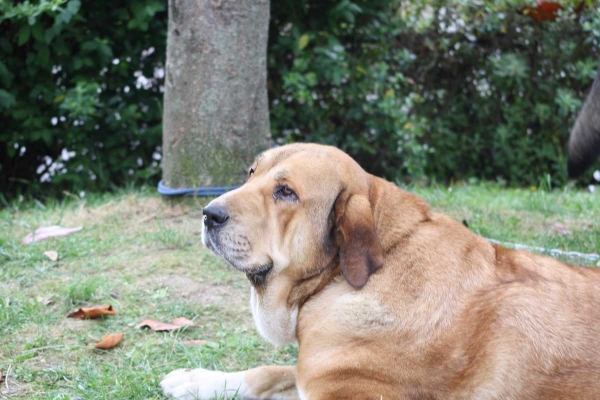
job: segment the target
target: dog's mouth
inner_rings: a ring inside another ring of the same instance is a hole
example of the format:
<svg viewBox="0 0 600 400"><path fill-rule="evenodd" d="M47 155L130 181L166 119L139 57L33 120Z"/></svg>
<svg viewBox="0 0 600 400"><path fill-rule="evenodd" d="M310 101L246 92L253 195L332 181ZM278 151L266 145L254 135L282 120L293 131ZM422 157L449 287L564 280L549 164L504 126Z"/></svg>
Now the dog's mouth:
<svg viewBox="0 0 600 400"><path fill-rule="evenodd" d="M272 263L249 268L247 265L244 265L243 261L226 251L218 245L218 239L213 235L207 234L204 229L203 240L206 247L216 255L222 257L232 266L238 270L246 274L248 279L254 287L260 287L266 284L267 278L273 267Z"/></svg>
<svg viewBox="0 0 600 400"><path fill-rule="evenodd" d="M267 278L273 267L274 266L271 264L265 265L258 268L250 272L245 272L248 279L254 287L259 287L263 286L266 282Z"/></svg>

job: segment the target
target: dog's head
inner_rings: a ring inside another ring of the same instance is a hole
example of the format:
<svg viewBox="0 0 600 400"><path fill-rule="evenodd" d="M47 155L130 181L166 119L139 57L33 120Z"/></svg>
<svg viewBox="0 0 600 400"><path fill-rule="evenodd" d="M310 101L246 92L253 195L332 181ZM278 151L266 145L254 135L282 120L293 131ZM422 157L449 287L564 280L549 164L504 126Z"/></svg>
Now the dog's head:
<svg viewBox="0 0 600 400"><path fill-rule="evenodd" d="M370 176L350 157L336 148L312 144L295 144L268 150L259 156L248 170L248 180L243 186L212 201L204 210L203 243L215 253L224 258L233 266L246 274L254 287L260 291L281 273L293 281L299 281L313 276L329 266L339 255L339 263L344 277L350 285L359 288L365 285L371 273L383 263L381 247L375 231L372 208L369 196Z"/></svg>

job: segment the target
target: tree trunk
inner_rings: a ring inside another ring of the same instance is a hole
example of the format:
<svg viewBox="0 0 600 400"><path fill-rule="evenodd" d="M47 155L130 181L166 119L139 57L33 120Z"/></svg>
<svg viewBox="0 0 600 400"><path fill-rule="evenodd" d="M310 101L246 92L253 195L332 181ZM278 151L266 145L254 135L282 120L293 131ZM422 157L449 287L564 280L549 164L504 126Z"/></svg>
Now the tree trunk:
<svg viewBox="0 0 600 400"><path fill-rule="evenodd" d="M269 18L269 0L169 0L169 15L163 125L163 181L166 186L173 188L232 185L243 182L247 169L254 157L270 145L270 136L266 79L266 58Z"/></svg>

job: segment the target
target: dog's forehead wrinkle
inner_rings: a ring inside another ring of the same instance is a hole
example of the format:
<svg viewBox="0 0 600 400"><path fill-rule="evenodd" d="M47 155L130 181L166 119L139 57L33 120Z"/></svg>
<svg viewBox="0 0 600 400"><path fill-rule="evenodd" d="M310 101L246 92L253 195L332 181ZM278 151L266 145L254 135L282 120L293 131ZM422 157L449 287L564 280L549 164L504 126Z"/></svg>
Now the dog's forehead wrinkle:
<svg viewBox="0 0 600 400"><path fill-rule="evenodd" d="M277 170L274 174L275 179L279 181L279 180L283 180L287 178L288 176L287 171L283 169L279 170Z"/></svg>
<svg viewBox="0 0 600 400"><path fill-rule="evenodd" d="M293 144L270 150L267 152L269 155L273 154L271 161L271 169L284 161L294 159L298 157L303 157L303 160L330 160L332 156L328 150L322 146L315 146L308 144Z"/></svg>

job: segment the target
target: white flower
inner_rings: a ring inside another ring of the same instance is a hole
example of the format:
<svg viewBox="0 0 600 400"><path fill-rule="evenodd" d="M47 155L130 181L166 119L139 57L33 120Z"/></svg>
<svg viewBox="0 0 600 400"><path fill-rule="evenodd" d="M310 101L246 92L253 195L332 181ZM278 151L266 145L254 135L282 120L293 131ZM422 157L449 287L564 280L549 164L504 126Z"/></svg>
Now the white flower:
<svg viewBox="0 0 600 400"><path fill-rule="evenodd" d="M65 148L63 148L61 152L61 156L60 157L63 161L67 161L71 158L73 158L76 154L76 152L74 151L69 151Z"/></svg>
<svg viewBox="0 0 600 400"><path fill-rule="evenodd" d="M589 185L588 188L591 193L594 193L596 189L596 186L594 185Z"/></svg>
<svg viewBox="0 0 600 400"><path fill-rule="evenodd" d="M594 179L599 182L600 182L600 170L596 170L593 174Z"/></svg>

